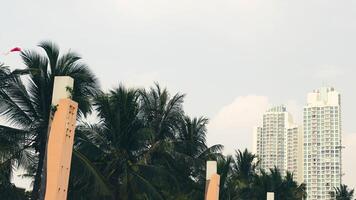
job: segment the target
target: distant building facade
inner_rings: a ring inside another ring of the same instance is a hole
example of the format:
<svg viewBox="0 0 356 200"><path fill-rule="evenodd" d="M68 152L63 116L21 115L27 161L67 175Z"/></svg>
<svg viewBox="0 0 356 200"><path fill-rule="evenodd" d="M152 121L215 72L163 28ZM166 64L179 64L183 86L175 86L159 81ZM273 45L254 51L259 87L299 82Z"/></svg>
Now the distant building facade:
<svg viewBox="0 0 356 200"><path fill-rule="evenodd" d="M262 125L254 128L254 135L253 152L257 155L260 160L260 168L269 171L269 169L276 167L284 174L288 171L293 173L294 179L300 183L303 181L302 162L303 158L302 149L302 134L301 129L298 125L294 124L291 114L287 112L286 106L277 106L269 109L263 115Z"/></svg>
<svg viewBox="0 0 356 200"><path fill-rule="evenodd" d="M307 100L307 104L304 108L303 116L304 138L304 182L306 183L307 189L308 200L326 200L333 199L333 195L331 194L334 190L334 187L338 187L341 183L342 172L341 165L342 161L341 154L341 107L340 94L331 87L323 87L308 94Z"/></svg>

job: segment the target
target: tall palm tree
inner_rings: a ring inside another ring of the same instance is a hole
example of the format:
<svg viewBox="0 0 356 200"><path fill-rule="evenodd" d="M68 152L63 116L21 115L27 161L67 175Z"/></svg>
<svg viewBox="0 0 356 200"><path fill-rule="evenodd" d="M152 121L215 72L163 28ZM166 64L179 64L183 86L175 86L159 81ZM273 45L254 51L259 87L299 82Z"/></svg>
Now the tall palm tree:
<svg viewBox="0 0 356 200"><path fill-rule="evenodd" d="M180 124L177 139L177 148L179 148L178 152L179 151L188 155L192 157L198 157L201 153L207 149L206 140L206 126L208 122L208 119L202 117L200 118L195 118L191 119L190 117L186 116L180 121Z"/></svg>
<svg viewBox="0 0 356 200"><path fill-rule="evenodd" d="M269 175L266 171L262 170L261 169L255 177L252 184L253 184L253 195L251 195L252 197L250 198L254 200L261 199L266 199L266 193L268 192L272 192L271 185L270 186L271 179Z"/></svg>
<svg viewBox="0 0 356 200"><path fill-rule="evenodd" d="M179 123L177 134L177 136L174 142L175 146L174 157L175 166L178 162L182 165L180 170L177 171L180 173L175 176L179 177L183 177L189 180L185 180L185 184L189 184L187 182L196 186L191 187L197 190L195 195L203 195L205 188L205 170L207 160L216 160L222 157L221 153L223 146L218 144L208 147L206 140L207 129L208 119L203 117L197 118L192 118L185 116Z"/></svg>
<svg viewBox="0 0 356 200"><path fill-rule="evenodd" d="M214 145L210 147L207 146L206 139L208 119L203 117L197 118L190 118L189 116L185 116L179 123L179 127L178 129L176 143L177 151L189 156L193 158L214 159L218 154L219 156L223 146L221 145Z"/></svg>
<svg viewBox="0 0 356 200"><path fill-rule="evenodd" d="M235 155L235 161L233 164L232 178L234 183L236 186L238 193L238 197L235 198L237 199L252 199L252 187L253 179L254 179L256 175L256 171L258 164L257 157L246 149L244 151L238 150Z"/></svg>
<svg viewBox="0 0 356 200"><path fill-rule="evenodd" d="M257 171L259 164L256 156L245 149L244 151L237 150L234 160L228 157L226 159L219 162L219 167L222 175L221 184L222 189L221 198L225 200L235 199L239 200L246 199L257 200L262 199L266 199L266 192L274 192L276 200L298 200L306 197L304 184L298 185L293 179L293 174L288 172L284 178L278 168L270 169L269 174L263 170ZM230 173L227 176L226 173Z"/></svg>
<svg viewBox="0 0 356 200"><path fill-rule="evenodd" d="M218 164L217 169L218 167L218 173L220 176L220 183L219 198L222 200L233 200L237 192L235 186L231 180L232 168L232 163L234 162L234 158L230 155L227 156L219 159L218 160Z"/></svg>
<svg viewBox="0 0 356 200"><path fill-rule="evenodd" d="M145 160L145 155L151 147L149 142L152 137L152 131L146 128L141 114L138 100L139 96L137 90L130 89L120 86L119 88L112 90L107 94L102 94L95 98L94 102L100 123L88 126L80 127L78 137L75 149L88 159L93 167L103 177L111 189L111 193L109 199L121 199L125 200L136 199L162 199L161 195L155 187L152 180L156 177L165 176L164 170L157 166L147 164ZM104 199L100 196L96 198Z"/></svg>
<svg viewBox="0 0 356 200"><path fill-rule="evenodd" d="M339 187L335 188L335 194L336 200L352 200L354 195L354 189L349 189L347 185L341 184Z"/></svg>
<svg viewBox="0 0 356 200"><path fill-rule="evenodd" d="M44 52L44 54L31 50L26 50L21 53L22 60L27 67L23 70L16 70L17 74L22 74L22 76L12 74L8 71L2 70L8 78L5 85L0 88L0 114L6 119L7 123L1 125L1 132L12 136L21 135L21 139L15 144L23 148L17 148L17 152L12 154L5 162L17 163L18 165L28 168L23 161L24 156L19 155L27 152L35 152L36 154L31 157L34 167L34 186L32 194L32 199L38 199L41 180L41 175L43 168L47 139L48 126L50 115L53 84L55 76L70 76L75 80L72 98L79 103L79 116L85 116L91 112L91 106L90 99L98 92L98 82L96 78L89 69L87 65L81 62L81 58L75 52L68 52L62 55L59 54L59 49L53 42L43 42L38 45ZM30 160L30 156L27 156L27 160Z"/></svg>
<svg viewBox="0 0 356 200"><path fill-rule="evenodd" d="M153 87L148 90L140 90L140 97L141 105L143 113L145 126L150 127L154 132L154 140L155 142L175 137L175 131L178 125L178 122L184 117L184 113L182 105L183 103L184 95L177 93L172 98L166 88L162 89L156 82L155 87Z"/></svg>
<svg viewBox="0 0 356 200"><path fill-rule="evenodd" d="M252 199L266 199L266 192L275 192L275 200L300 200L306 198L305 188L305 184L298 185L296 181L293 178L293 174L289 172L286 172L286 175L283 177L279 169L277 168L273 168L267 173L263 170L256 176L253 182L254 194Z"/></svg>
<svg viewBox="0 0 356 200"><path fill-rule="evenodd" d="M166 88L161 88L157 82L154 87L147 90L143 89L139 91L139 98L141 114L143 119L144 126L152 132L151 137L148 142L150 148L143 154L145 155L144 159L147 164L158 166L164 166L164 168L171 172L177 172L178 169L183 169L176 163L176 159L174 148L174 144L178 133L177 132L184 115L183 105L184 95L178 93L172 96L170 94ZM166 187L168 184L160 184L156 187ZM160 183L160 180L155 182Z"/></svg>

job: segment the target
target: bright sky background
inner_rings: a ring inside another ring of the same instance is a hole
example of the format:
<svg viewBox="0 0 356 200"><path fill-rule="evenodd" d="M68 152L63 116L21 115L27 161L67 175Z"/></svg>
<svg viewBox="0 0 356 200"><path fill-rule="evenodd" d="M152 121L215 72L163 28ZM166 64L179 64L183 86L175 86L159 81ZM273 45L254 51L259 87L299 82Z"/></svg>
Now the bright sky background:
<svg viewBox="0 0 356 200"><path fill-rule="evenodd" d="M186 93L185 110L192 116L206 116L210 118L208 138L209 144L220 143L226 146L226 152L231 152L235 149L252 148L252 127L258 124L262 114L270 105L285 104L297 120L301 121L302 106L305 105L307 93L323 85L333 85L342 95L343 127L343 140L346 147L343 158L345 175L344 182L352 187L356 187L356 162L353 154L356 150L356 125L355 121L356 105L355 53L356 47L356 1L348 0L339 1L333 0L193 0L75 0L44 0L28 1L13 0L1 2L0 15L1 22L0 41L0 51L5 51L12 47L32 48L42 40L51 40L59 44L64 51L69 49L79 52L101 80L102 87L107 89L122 83L127 85L149 87L156 81L167 87L172 92ZM23 67L17 54L5 56L0 56L0 61L15 67Z"/></svg>

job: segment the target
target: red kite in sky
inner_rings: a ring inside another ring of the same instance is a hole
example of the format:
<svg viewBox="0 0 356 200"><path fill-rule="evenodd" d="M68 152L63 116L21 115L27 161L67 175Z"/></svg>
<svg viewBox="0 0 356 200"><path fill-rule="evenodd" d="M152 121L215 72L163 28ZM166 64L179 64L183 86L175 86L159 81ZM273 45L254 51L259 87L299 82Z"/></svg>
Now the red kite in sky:
<svg viewBox="0 0 356 200"><path fill-rule="evenodd" d="M20 52L23 50L19 47L15 47L11 49L7 52L3 53L4 55L8 55L9 53L16 52Z"/></svg>

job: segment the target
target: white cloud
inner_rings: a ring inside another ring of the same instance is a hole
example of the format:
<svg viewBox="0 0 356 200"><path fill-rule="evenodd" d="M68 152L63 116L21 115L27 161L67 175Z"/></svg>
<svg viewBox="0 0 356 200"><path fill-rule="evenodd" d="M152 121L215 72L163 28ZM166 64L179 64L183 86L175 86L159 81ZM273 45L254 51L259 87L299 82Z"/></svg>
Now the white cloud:
<svg viewBox="0 0 356 200"><path fill-rule="evenodd" d="M262 117L262 115L269 106L270 105L268 97L262 96L248 95L250 96L242 96L238 97L231 103L225 106L220 110L216 116L212 118L211 122L208 127L209 132L208 137L208 144L223 144L225 147L225 153L233 153L234 149L242 149L247 148L251 149L252 143L252 128L258 125Z"/></svg>
<svg viewBox="0 0 356 200"><path fill-rule="evenodd" d="M223 107L211 123L211 127L218 126L222 126L226 128L247 128L256 125L257 120L261 118L261 114L268 108L269 104L268 97L264 96L256 96L250 95L252 96L244 96L238 97L230 104Z"/></svg>

